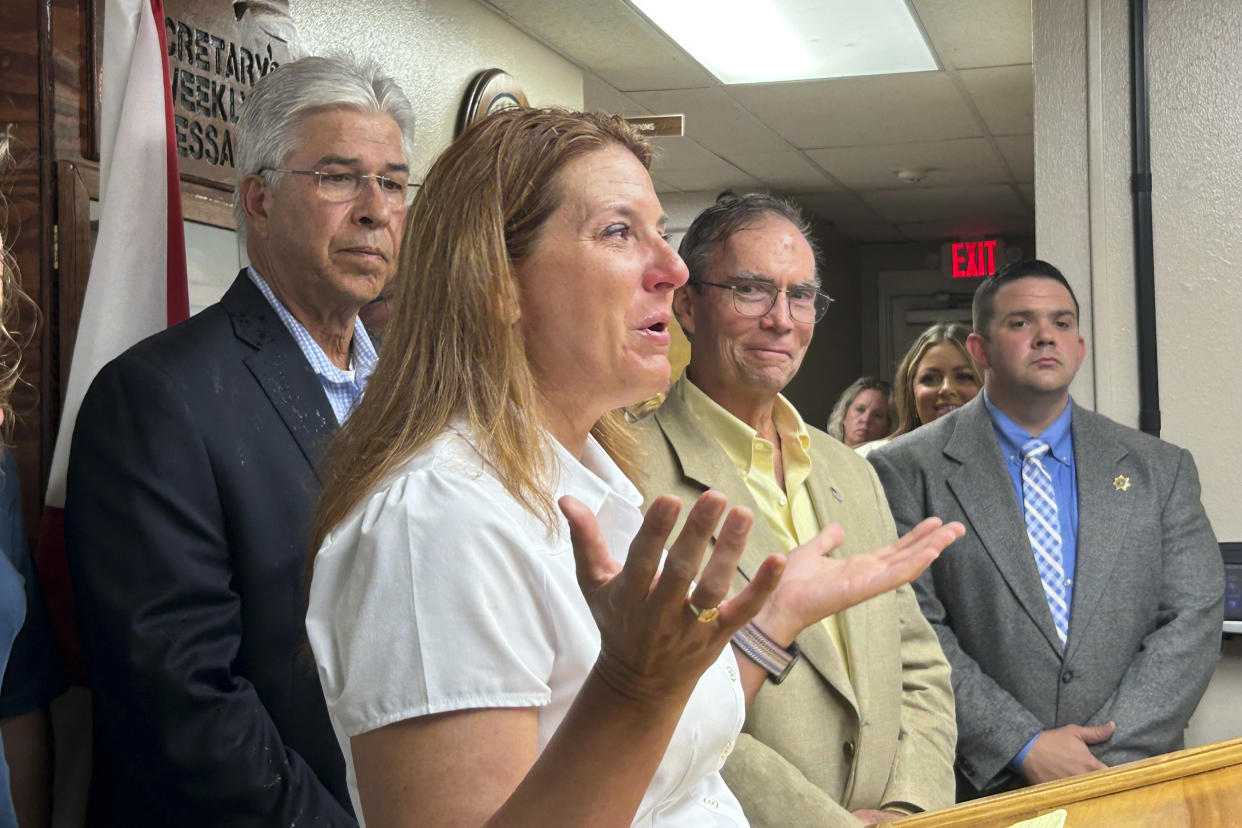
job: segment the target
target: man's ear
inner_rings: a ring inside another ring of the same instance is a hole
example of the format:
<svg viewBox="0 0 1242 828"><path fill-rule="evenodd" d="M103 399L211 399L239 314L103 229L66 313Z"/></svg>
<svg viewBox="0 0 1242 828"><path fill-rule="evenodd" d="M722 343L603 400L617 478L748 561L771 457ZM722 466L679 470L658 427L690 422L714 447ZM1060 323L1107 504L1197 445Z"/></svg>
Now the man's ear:
<svg viewBox="0 0 1242 828"><path fill-rule="evenodd" d="M987 356L986 345L986 340L980 334L972 332L967 338L966 343L966 347L969 354L982 369L987 370L990 366Z"/></svg>
<svg viewBox="0 0 1242 828"><path fill-rule="evenodd" d="M672 310L683 332L688 340L692 340L694 333L694 297L690 293L696 289L687 284L678 288L674 293L672 303Z"/></svg>
<svg viewBox="0 0 1242 828"><path fill-rule="evenodd" d="M247 220L247 232L264 239L268 238L268 227L273 194L266 181L259 174L251 174L244 177L240 184L238 199Z"/></svg>

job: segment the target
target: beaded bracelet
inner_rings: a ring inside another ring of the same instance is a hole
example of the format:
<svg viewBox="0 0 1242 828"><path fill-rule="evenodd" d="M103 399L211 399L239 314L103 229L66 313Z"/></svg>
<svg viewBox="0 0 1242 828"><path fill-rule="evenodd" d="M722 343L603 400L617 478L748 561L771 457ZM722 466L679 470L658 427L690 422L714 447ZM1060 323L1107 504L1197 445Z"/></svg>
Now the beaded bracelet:
<svg viewBox="0 0 1242 828"><path fill-rule="evenodd" d="M769 680L776 684L782 683L801 654L795 642L791 643L788 648L782 647L765 634L758 626L751 622L732 635L732 642L741 652L767 672Z"/></svg>

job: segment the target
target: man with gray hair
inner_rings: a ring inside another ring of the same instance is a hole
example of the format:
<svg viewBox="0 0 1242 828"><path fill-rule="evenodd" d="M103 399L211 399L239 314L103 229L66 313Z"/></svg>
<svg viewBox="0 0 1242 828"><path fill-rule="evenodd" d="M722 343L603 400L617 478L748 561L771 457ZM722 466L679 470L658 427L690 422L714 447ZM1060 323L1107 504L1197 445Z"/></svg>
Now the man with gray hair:
<svg viewBox="0 0 1242 828"><path fill-rule="evenodd" d="M89 822L109 825L354 826L343 763L313 668L305 658L303 574L310 518L320 485L315 466L326 436L348 416L375 364L376 354L357 316L394 274L402 225L409 202L413 111L399 87L375 67L346 59L311 57L288 63L259 82L248 98L238 128L236 215L250 261L218 304L130 349L100 371L84 400L73 437L65 517L67 548L90 683L94 694L94 763Z"/></svg>
<svg viewBox="0 0 1242 828"><path fill-rule="evenodd" d="M788 554L836 522L844 532L834 558L870 552L897 539L880 483L864 459L822 431L807 426L781 392L795 375L831 299L821 289L810 231L797 209L781 199L753 194L713 204L693 221L680 247L691 277L674 295L673 309L692 346L686 375L674 384L662 406L637 429L646 454L646 493L672 493L691 503L706 489L716 489L757 516L732 586L741 590L769 554ZM797 631L761 627L738 646L738 658L753 658L773 674L749 708L745 727L721 772L754 826L853 826L894 820L904 814L947 806L953 802L952 762L955 733L949 666L908 585Z"/></svg>

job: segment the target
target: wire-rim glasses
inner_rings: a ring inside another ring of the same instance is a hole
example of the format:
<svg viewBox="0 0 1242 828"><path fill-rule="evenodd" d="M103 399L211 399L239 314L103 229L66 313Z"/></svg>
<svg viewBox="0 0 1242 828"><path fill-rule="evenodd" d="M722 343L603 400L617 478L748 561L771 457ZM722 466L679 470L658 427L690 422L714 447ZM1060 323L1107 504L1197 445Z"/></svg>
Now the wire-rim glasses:
<svg viewBox="0 0 1242 828"><path fill-rule="evenodd" d="M710 286L728 290L732 293L734 309L741 315L756 318L766 316L775 306L781 293L785 294L790 316L794 321L806 324L815 324L822 320L834 298L810 285L795 285L780 289L770 282L753 280L740 280L732 283L719 283L704 281L696 281L691 284Z"/></svg>
<svg viewBox="0 0 1242 828"><path fill-rule="evenodd" d="M259 170L260 174L267 171L315 177L319 194L327 201L335 203L351 202L361 196L369 180L374 180L389 203L394 206L409 206L412 202L418 185L383 175L375 174L362 174L346 171L301 170L272 167L264 167Z"/></svg>

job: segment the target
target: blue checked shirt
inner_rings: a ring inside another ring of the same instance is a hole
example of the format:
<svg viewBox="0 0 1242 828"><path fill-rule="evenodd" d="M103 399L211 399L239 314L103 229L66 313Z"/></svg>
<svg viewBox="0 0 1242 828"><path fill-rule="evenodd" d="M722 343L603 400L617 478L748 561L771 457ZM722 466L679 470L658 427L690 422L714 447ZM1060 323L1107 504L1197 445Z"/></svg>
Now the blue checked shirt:
<svg viewBox="0 0 1242 828"><path fill-rule="evenodd" d="M360 320L355 318L351 355L352 369L342 369L335 366L305 328L285 307L262 277L253 268L247 267L249 277L275 311L298 345L320 382L339 424L345 420L356 404L377 362L377 354Z"/></svg>
<svg viewBox="0 0 1242 828"><path fill-rule="evenodd" d="M1064 597L1072 615L1072 600L1076 559L1076 545L1078 522L1078 504L1076 474L1071 426L1072 420L1072 403L1067 403L1065 411L1040 435L1032 435L991 404L984 391L984 400L1020 506L1023 502L1021 471L1022 467L1022 445L1034 436L1050 445L1044 464L1052 480L1061 532L1061 549L1063 570L1067 575ZM1010 762L1011 768L1017 771L1039 734L1035 735Z"/></svg>

